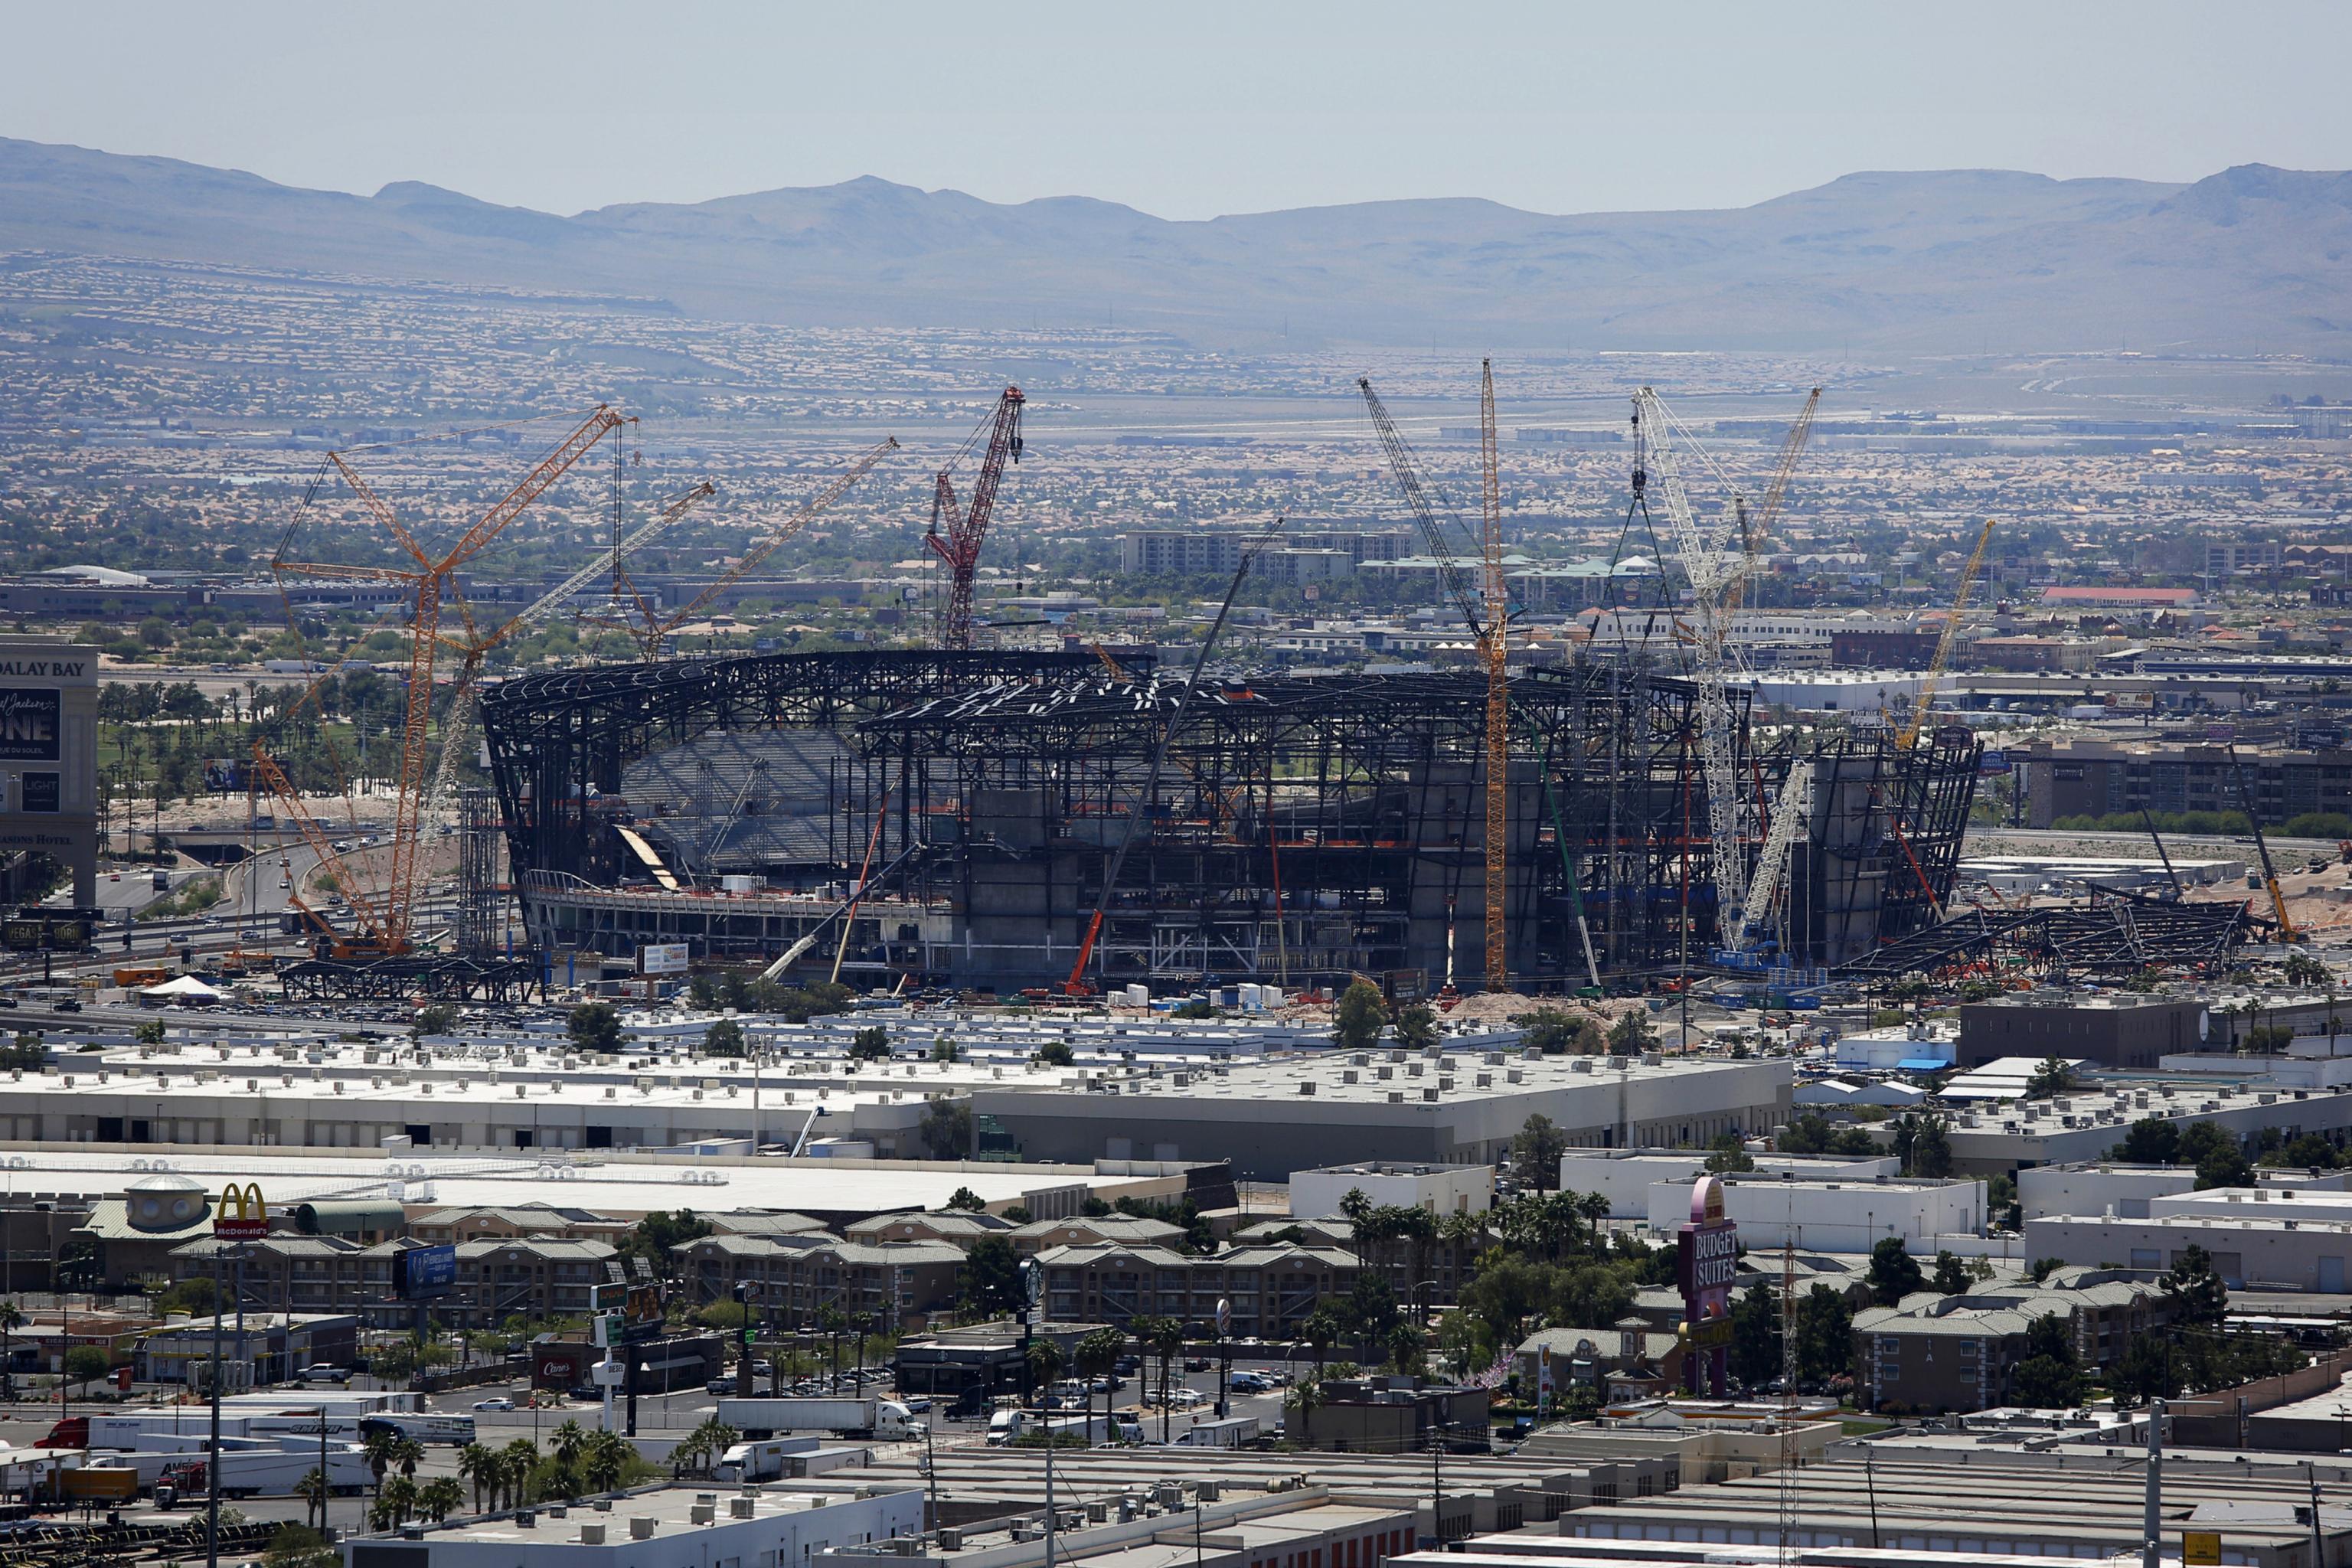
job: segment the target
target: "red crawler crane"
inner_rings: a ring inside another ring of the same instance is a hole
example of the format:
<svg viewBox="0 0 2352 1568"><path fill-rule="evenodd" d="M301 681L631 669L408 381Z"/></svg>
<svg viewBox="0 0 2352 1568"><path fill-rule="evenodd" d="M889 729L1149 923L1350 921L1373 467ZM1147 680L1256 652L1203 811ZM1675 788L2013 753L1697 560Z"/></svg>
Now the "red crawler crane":
<svg viewBox="0 0 2352 1568"><path fill-rule="evenodd" d="M950 582L940 632L941 646L948 650L969 650L972 645L972 595L975 573L1003 468L1008 458L1017 463L1022 451L1021 423L1024 399L1019 386L1006 386L992 416L979 426L936 478L933 514L925 543L948 567ZM989 441L968 509L960 506L951 478L953 468L977 443L984 429Z"/></svg>

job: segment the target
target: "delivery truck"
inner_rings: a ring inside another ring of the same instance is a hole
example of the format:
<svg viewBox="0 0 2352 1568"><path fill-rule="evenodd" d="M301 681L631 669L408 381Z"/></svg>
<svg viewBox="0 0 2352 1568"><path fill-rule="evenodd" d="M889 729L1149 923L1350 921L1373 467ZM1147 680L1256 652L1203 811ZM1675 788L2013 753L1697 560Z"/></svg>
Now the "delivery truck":
<svg viewBox="0 0 2352 1568"><path fill-rule="evenodd" d="M292 1496L302 1479L319 1468L320 1458L316 1447L294 1443L280 1450L226 1449L219 1457L222 1497ZM158 1509L204 1498L211 1469L209 1456L200 1453L184 1457L166 1468L152 1488ZM327 1477L330 1491L336 1495L357 1495L373 1480L364 1450L352 1446L331 1446L327 1455Z"/></svg>
<svg viewBox="0 0 2352 1568"><path fill-rule="evenodd" d="M887 1440L909 1440L922 1436L926 1429L904 1405L895 1401L871 1395L826 1397L720 1398L717 1403L716 1418L752 1439L794 1431L823 1431L841 1436Z"/></svg>

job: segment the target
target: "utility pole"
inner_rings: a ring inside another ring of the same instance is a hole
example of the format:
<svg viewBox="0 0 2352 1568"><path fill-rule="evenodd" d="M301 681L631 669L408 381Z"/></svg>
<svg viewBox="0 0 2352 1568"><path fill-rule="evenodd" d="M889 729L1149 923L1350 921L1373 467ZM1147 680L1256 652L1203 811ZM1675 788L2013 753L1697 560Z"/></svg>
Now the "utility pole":
<svg viewBox="0 0 2352 1568"><path fill-rule="evenodd" d="M2166 1403L2159 1398L2149 1401L2147 1433L2142 1568L2161 1568L2160 1500L2161 1495L2161 1436Z"/></svg>
<svg viewBox="0 0 2352 1568"><path fill-rule="evenodd" d="M215 1241L214 1254L215 1285L210 1362L209 1441L206 1468L206 1568L218 1568L218 1544L221 1442L221 1385L223 1372L222 1345L223 1324L220 1297L223 1279L221 1244Z"/></svg>

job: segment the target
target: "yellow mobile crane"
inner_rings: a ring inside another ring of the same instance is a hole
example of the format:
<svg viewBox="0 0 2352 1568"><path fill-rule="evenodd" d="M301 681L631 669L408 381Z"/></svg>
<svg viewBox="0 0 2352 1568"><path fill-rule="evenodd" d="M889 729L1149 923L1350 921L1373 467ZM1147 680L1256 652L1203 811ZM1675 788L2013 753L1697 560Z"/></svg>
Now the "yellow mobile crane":
<svg viewBox="0 0 2352 1568"><path fill-rule="evenodd" d="M1937 686L1948 663L1975 581L1979 573L1999 519L1988 518L1959 580L1953 602L1910 720L1897 740L1898 750L1906 752L1914 748L1930 710Z"/></svg>
<svg viewBox="0 0 2352 1568"><path fill-rule="evenodd" d="M2252 837L2257 848L2265 885L2283 942L2291 945L2300 941L2300 935L2290 916L2282 887L2275 871L2261 826L2258 804L2250 787L2240 758L2232 743L2225 748L2233 773L2237 791L2249 821Z"/></svg>

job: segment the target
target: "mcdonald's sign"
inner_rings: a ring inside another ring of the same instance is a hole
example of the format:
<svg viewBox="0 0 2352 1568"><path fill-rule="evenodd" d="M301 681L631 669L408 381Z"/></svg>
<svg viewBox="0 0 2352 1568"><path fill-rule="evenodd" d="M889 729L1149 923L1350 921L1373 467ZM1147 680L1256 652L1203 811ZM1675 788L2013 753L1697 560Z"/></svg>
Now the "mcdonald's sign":
<svg viewBox="0 0 2352 1568"><path fill-rule="evenodd" d="M242 1187L232 1182L226 1186L218 1203L212 1232L216 1240L249 1240L267 1237L268 1230L268 1216L266 1202L257 1184L248 1183Z"/></svg>

